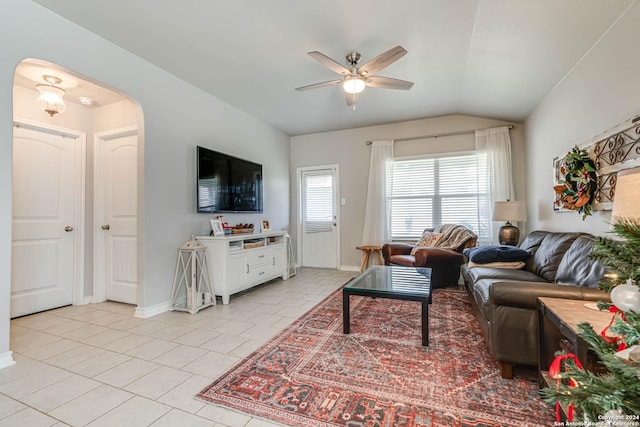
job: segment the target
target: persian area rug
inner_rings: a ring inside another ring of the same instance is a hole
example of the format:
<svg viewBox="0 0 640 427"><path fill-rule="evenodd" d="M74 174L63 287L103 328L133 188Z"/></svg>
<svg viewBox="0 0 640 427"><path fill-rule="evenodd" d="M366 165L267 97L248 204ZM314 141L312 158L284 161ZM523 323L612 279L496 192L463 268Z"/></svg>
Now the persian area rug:
<svg viewBox="0 0 640 427"><path fill-rule="evenodd" d="M555 420L553 409L539 398L535 381L522 379L502 380L496 362L489 352L465 291L460 289L434 289L433 303L430 307L430 347L421 347L419 302L351 296L351 334L345 336L342 331L342 292L338 290L198 394L197 398L282 424L294 426L364 426L373 427L412 426L551 426Z"/></svg>

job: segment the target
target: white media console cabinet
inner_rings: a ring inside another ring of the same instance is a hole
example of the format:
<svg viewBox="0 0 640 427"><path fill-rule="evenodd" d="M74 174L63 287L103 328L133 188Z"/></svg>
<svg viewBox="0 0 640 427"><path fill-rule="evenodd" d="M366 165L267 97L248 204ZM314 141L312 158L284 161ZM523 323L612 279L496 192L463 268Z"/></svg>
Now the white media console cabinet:
<svg viewBox="0 0 640 427"><path fill-rule="evenodd" d="M216 237L206 236L198 236L197 239L207 246L208 250L207 258L212 282L215 294L222 297L223 304L228 304L231 295L281 276L284 281L288 279L287 241L289 237L285 231L256 234L235 234Z"/></svg>

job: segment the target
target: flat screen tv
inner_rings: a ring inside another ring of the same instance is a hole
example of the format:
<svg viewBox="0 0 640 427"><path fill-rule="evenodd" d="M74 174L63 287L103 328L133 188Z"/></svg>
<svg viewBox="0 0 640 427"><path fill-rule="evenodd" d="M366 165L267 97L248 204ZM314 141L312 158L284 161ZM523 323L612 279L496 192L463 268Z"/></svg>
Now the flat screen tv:
<svg viewBox="0 0 640 427"><path fill-rule="evenodd" d="M263 212L263 190L262 165L238 158L202 147L197 145L197 212L202 213L245 212Z"/></svg>

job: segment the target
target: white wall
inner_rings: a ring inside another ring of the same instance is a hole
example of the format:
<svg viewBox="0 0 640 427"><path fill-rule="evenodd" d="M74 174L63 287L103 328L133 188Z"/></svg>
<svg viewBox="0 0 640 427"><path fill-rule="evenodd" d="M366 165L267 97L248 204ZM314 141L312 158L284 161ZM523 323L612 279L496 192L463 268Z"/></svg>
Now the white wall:
<svg viewBox="0 0 640 427"><path fill-rule="evenodd" d="M281 229L289 224L289 138L277 130L199 90L170 74L33 3L19 0L6 0L0 15L0 125L0 293L0 355L9 350L9 308L11 249L11 198L13 87L14 68L22 59L30 57L46 60L126 93L138 102L144 115L143 137L144 141L143 176L144 187L140 213L144 231L142 254L144 277L144 294L139 306L148 307L165 302L169 297L177 248L193 234L209 233L208 216L195 214L195 145L203 145L264 164L265 198L264 214L245 215L236 220L256 222L263 217L269 218L273 229Z"/></svg>
<svg viewBox="0 0 640 427"><path fill-rule="evenodd" d="M576 144L582 146L596 136L640 112L640 92L638 88L638 71L640 67L640 57L637 53L638 32L637 27L640 20L640 3L635 3L572 71L538 106L525 122L527 147L526 154L528 175L527 186L528 214L527 230L542 229L557 231L580 231L602 234L609 230L610 212L600 211L583 221L577 212L555 213L552 208L553 195L552 182L552 159L567 152Z"/></svg>
<svg viewBox="0 0 640 427"><path fill-rule="evenodd" d="M368 140L410 138L418 136L495 127L506 124L506 122L477 117L458 115L453 115L346 130L291 137L291 178L292 182L291 199L292 236L297 240L297 224L292 224L299 217L297 193L296 168L332 164L338 164L340 173L340 197L346 199L346 204L340 207L340 228L341 232L340 251L342 268L348 268L360 265L360 252L354 248L362 243L363 224L366 202L370 147L364 143ZM394 156L405 156L428 153L446 153L460 151L475 150L475 136L471 134L423 140L403 141L394 143ZM511 131L514 184L517 199L523 199L525 186L524 147L524 134L522 125L516 125Z"/></svg>

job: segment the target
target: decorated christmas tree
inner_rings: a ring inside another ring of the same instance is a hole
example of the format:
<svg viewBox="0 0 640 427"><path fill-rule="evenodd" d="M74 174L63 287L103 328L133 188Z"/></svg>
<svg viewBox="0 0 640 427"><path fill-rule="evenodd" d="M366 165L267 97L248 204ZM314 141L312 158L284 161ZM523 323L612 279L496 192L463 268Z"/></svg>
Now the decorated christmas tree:
<svg viewBox="0 0 640 427"><path fill-rule="evenodd" d="M640 345L640 238L640 220L618 219L613 226L613 232L619 236L620 240L603 237L597 237L591 257L606 266L608 273L600 288L610 293L613 304L598 302L599 309L611 311L614 322L604 331L595 331L589 323L581 323L578 327L580 335L600 359L604 369L596 373L583 368L575 356L559 352L555 361L549 369L549 374L559 381L557 385L541 390L545 400L567 408L568 421L574 420L574 410L581 423L587 420L595 425L640 426Z"/></svg>

